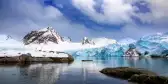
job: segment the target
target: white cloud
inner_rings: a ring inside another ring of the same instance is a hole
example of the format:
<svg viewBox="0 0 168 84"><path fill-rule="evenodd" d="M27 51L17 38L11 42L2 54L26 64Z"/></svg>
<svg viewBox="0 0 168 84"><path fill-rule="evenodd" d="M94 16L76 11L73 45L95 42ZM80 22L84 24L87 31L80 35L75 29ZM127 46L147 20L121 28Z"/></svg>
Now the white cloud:
<svg viewBox="0 0 168 84"><path fill-rule="evenodd" d="M132 14L134 10L134 9L131 5L130 3L126 2L123 0L102 0L102 3L101 8L103 12L104 13L98 13L94 7L97 3L96 0L72 0L73 5L80 10L85 14L92 18L93 20L98 22L101 23L116 24L127 23L131 22L131 17L130 17Z"/></svg>
<svg viewBox="0 0 168 84"><path fill-rule="evenodd" d="M63 17L62 13L54 7L53 6L49 6L45 8L45 12L46 18L54 19L52 18L56 19L55 18Z"/></svg>
<svg viewBox="0 0 168 84"><path fill-rule="evenodd" d="M125 37L129 37L138 38L148 33L165 32L167 28L155 28L153 26L151 30L151 28L136 26L138 25L129 24L121 29L122 30L112 31L107 31L103 28L99 28L103 30L97 31L88 28L82 24L80 24L74 23L70 21L65 17L63 15L61 11L60 11L56 8L52 6L44 6L37 1L39 0L30 0L32 1L24 0L8 0L10 1L4 0L0 0L0 4L1 8L0 13L0 34L4 33L7 34L14 35L21 38L26 34L32 30L35 30L49 26L51 26L56 29L57 32L64 36L70 36L73 40L77 41L81 40L83 36L92 37L100 37L117 38L119 39ZM102 23L118 24L122 23L131 22L130 17L131 13L135 9L131 7L130 3L133 3L131 2L125 2L122 0L103 0L101 7L103 10L104 14L99 13L92 7L96 4L95 0L73 0L73 4L84 13L90 17L95 21ZM150 16L142 15L141 18L145 17L150 19L152 22L152 17ZM162 15L161 13L162 19L163 17L167 17L167 14ZM166 11L165 7L162 10ZM159 7L161 6L156 6Z"/></svg>
<svg viewBox="0 0 168 84"><path fill-rule="evenodd" d="M97 12L95 8L93 7L97 4L98 0L72 0L72 3L76 8L80 10L85 14L91 18L95 21L101 23L114 24L131 23L135 23L133 22L132 21L131 16L136 16L141 19L142 22L147 23L153 23L157 25L160 24L167 24L168 20L168 5L167 0L101 0L102 2L101 6L101 10L104 12L102 13ZM139 10L138 7L131 5L134 3L141 2L139 1L144 1L144 4L143 2L139 3L142 5L147 3L147 5L151 11L146 13L135 13L136 10Z"/></svg>
<svg viewBox="0 0 168 84"><path fill-rule="evenodd" d="M3 0L1 4L3 4L1 12L4 14L0 14L0 33L3 34L1 33L9 34L13 36L14 35L21 38L26 34L32 30L35 30L49 26L51 26L56 29L57 32L64 36L68 36L72 37L72 39L78 40L83 37L86 36L91 36L90 34L90 30L85 27L85 26L78 24L72 23L67 19L66 19L60 11L56 8L52 6L44 6L41 4L36 0L32 1L33 2L16 0L15 1L11 0L8 2L5 0Z"/></svg>
<svg viewBox="0 0 168 84"><path fill-rule="evenodd" d="M146 2L150 3L150 7L152 11L153 16L157 19L159 19L163 17L168 17L168 1L166 0L149 0Z"/></svg>
<svg viewBox="0 0 168 84"><path fill-rule="evenodd" d="M144 23L148 23L161 24L167 24L168 20L168 1L166 0L141 0L148 3L149 5L148 6L151 11L147 13L144 13L134 14L141 19Z"/></svg>

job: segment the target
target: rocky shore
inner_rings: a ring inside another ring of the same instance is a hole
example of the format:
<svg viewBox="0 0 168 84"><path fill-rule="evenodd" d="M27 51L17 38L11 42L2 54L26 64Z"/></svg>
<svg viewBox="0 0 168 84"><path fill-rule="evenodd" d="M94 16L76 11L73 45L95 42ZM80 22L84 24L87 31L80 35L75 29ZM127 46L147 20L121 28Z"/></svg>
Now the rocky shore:
<svg viewBox="0 0 168 84"><path fill-rule="evenodd" d="M6 57L8 56L0 57L0 64L16 63L21 63L25 64L26 63L41 62L44 63L42 62L47 62L62 63L70 63L74 61L74 58L70 55L68 53L68 57L34 57L30 55L32 54L23 54L19 56Z"/></svg>
<svg viewBox="0 0 168 84"><path fill-rule="evenodd" d="M168 84L168 77L160 76L159 76L155 73L144 69L140 69L127 67L118 67L116 68L106 68L100 71L102 73L109 76L114 77L115 77L128 80L128 81L133 82L140 84Z"/></svg>

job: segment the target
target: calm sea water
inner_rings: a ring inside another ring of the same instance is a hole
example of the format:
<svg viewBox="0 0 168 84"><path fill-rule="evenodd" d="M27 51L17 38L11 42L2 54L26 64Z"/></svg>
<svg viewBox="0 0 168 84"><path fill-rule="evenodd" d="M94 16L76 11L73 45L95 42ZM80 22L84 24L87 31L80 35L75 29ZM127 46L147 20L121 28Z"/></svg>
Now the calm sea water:
<svg viewBox="0 0 168 84"><path fill-rule="evenodd" d="M168 59L154 59L148 58L144 59L134 58L114 57L85 57L79 56L81 57L75 57L76 60L71 64L57 64L53 63L45 64L33 64L24 66L12 65L6 66L8 65L0 65L0 84L131 84L126 81L127 80L122 80L110 77L104 75L99 72L100 70L106 67L110 67L127 66L142 68L146 68L147 69L155 72L159 74L160 75L168 76ZM80 61L83 59L91 59L94 61L90 62L84 62Z"/></svg>

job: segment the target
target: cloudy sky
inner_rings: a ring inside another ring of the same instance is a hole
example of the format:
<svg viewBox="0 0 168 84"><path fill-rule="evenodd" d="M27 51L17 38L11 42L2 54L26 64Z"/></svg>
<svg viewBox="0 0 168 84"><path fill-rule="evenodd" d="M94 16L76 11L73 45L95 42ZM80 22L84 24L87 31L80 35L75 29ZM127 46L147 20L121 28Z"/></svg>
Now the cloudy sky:
<svg viewBox="0 0 168 84"><path fill-rule="evenodd" d="M59 34L63 36L70 36L74 41L78 41L85 36L92 38L97 37L104 37L118 39L126 38L130 38L137 39L145 35L161 32L168 32L168 0L0 0L0 34L7 34L20 39L29 32L33 30L36 30L50 26L56 29Z"/></svg>

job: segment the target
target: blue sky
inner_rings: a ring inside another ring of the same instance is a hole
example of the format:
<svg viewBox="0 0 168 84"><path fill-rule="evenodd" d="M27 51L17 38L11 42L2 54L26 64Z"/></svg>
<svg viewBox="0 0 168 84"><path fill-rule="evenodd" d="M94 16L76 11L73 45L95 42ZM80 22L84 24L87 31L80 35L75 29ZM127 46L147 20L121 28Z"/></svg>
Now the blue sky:
<svg viewBox="0 0 168 84"><path fill-rule="evenodd" d="M99 37L105 37L109 38L116 39L130 38L137 39L145 35L161 32L167 32L168 28L167 29L168 23L167 25L168 19L168 5L166 0L109 0L0 0L0 34L8 34L14 36L12 37L21 38L30 31L35 30L49 26L52 26L59 33L63 36L69 36L75 41L79 41L85 36L92 38Z"/></svg>

